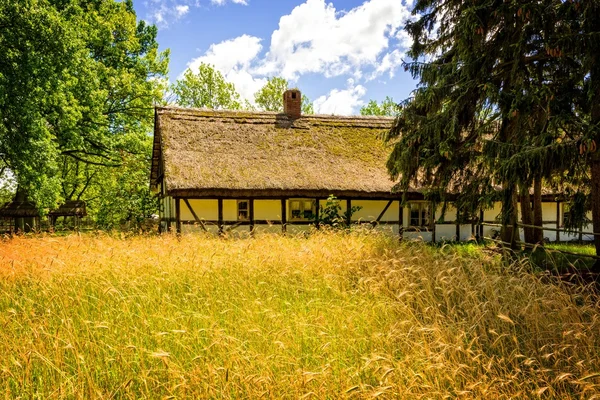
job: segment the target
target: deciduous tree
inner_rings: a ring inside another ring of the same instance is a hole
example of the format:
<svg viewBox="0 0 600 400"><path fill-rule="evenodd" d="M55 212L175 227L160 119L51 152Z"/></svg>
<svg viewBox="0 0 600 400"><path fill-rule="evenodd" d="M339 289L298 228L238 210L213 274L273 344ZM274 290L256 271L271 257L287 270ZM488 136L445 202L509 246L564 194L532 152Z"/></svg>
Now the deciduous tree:
<svg viewBox="0 0 600 400"><path fill-rule="evenodd" d="M197 71L186 70L183 77L174 84L173 91L177 98L176 102L180 105L185 107L208 108L217 110L222 109L236 110L241 109L241 99L239 94L232 83L226 81L222 74L212 66L208 64L201 63Z"/></svg>
<svg viewBox="0 0 600 400"><path fill-rule="evenodd" d="M255 95L255 102L259 109L266 111L277 112L283 112L284 108L283 101L283 94L289 87L289 83L286 79L279 77L272 77L267 80L267 82ZM306 95L302 95L302 114L314 114L314 109L313 104Z"/></svg>
<svg viewBox="0 0 600 400"><path fill-rule="evenodd" d="M4 162L15 175L19 185L40 207L56 205L61 199L61 180L60 167L63 156L88 164L116 167L120 165L122 152L133 153L139 150L138 142L149 132L153 119L153 103L163 95L158 81L166 75L168 63L168 52L159 53L156 41L156 28L137 21L131 0L120 2L112 0L25 0L0 3L0 149Z"/></svg>
<svg viewBox="0 0 600 400"><path fill-rule="evenodd" d="M387 96L381 103L377 103L375 100L371 100L364 106L360 110L360 114L365 116L369 115L376 116L397 116L399 111L399 106L394 101L391 97Z"/></svg>

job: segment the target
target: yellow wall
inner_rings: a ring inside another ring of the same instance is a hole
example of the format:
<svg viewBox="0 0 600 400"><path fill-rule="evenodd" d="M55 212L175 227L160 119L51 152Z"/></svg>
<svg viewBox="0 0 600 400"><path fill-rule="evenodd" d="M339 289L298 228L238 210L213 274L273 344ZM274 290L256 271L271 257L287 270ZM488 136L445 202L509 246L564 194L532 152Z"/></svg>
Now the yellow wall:
<svg viewBox="0 0 600 400"><path fill-rule="evenodd" d="M196 214L201 220L218 220L218 201L211 199L207 200L189 200L188 201ZM181 200L181 217L182 221L195 221L194 217L189 209L183 200Z"/></svg>
<svg viewBox="0 0 600 400"><path fill-rule="evenodd" d="M353 200L351 204L353 206L359 206L362 208L353 214L352 219L354 221L375 221L379 215L385 208L389 201L358 200ZM398 221L399 203L395 199L382 217L381 221ZM345 207L345 201L343 201L344 205Z"/></svg>
<svg viewBox="0 0 600 400"><path fill-rule="evenodd" d="M442 219L446 222L454 222L456 219L456 208L451 204L447 204L446 207L446 211L444 214L444 219ZM436 216L439 220L442 214L442 205L439 205L436 211Z"/></svg>
<svg viewBox="0 0 600 400"><path fill-rule="evenodd" d="M362 221L366 222L374 221L389 202L376 200L353 200L351 204L362 208L353 215L353 221L358 222ZM263 220L277 222L281 221L281 200L254 200L254 212L255 220ZM448 205L444 219L448 223L436 225L436 241L449 240L455 240L456 232L456 227L453 223L456 217L456 210L452 205ZM218 202L216 199L188 200L200 219L216 221L218 217ZM555 228L556 210L556 202L543 202L542 207L544 221L551 221L543 225L548 228ZM223 217L225 221L237 221L237 200L223 200ZM162 201L163 205L162 215L164 219L175 218L175 200L166 196ZM296 234L309 231L311 225L292 225L289 220L289 199L286 203L286 213L288 217L287 233ZM382 221L397 221L398 217L399 203L396 199L382 217ZM281 224L261 225L255 224L256 233L278 233L282 231ZM432 232L404 232L404 238L428 241L432 240ZM484 211L484 220L494 222L501 211L501 205L498 201L493 208ZM394 224L382 224L373 228L391 234L399 234L399 227ZM181 204L181 213L182 221L195 221L194 217L182 199ZM471 224L463 224L460 228L460 240L469 240L471 236ZM244 236L249 233L249 226L238 226L230 234ZM201 227L192 225L182 225L182 232L202 232ZM407 229L409 222L409 207L403 207L403 227ZM561 231L559 240L564 241L579 238L578 233L568 235ZM556 232L544 230L544 236L551 241L556 240ZM498 227L486 227L484 229L484 236L491 236ZM207 223L206 228L213 233L219 232L216 224ZM342 214L345 210L346 200L340 200ZM439 218L441 214L441 205L436 211L434 218ZM564 207L561 203L561 226ZM325 206L325 200L320 200L320 205ZM591 225L583 230L592 230ZM593 238L584 235L584 240ZM521 229L520 236L524 235Z"/></svg>
<svg viewBox="0 0 600 400"><path fill-rule="evenodd" d="M254 212L255 220L281 221L281 200L254 200Z"/></svg>
<svg viewBox="0 0 600 400"><path fill-rule="evenodd" d="M546 221L556 221L556 202L548 203L543 202L542 205L542 212L543 220Z"/></svg>
<svg viewBox="0 0 600 400"><path fill-rule="evenodd" d="M226 221L236 221L238 220L237 209L237 200L223 200L223 219Z"/></svg>
<svg viewBox="0 0 600 400"><path fill-rule="evenodd" d="M484 221L488 221L488 222L492 221L496 221L501 212L502 207L500 202L495 202L493 208L485 210L484 211Z"/></svg>

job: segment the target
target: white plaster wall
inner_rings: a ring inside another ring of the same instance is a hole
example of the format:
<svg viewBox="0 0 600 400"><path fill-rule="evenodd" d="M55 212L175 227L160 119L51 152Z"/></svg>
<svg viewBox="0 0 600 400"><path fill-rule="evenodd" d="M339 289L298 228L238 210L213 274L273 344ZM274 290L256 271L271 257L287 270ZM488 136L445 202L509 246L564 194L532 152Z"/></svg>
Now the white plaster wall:
<svg viewBox="0 0 600 400"><path fill-rule="evenodd" d="M452 224L446 224L442 225L437 223L435 231L436 237L435 236L436 241L452 241L456 240L456 225Z"/></svg>
<svg viewBox="0 0 600 400"><path fill-rule="evenodd" d="M472 225L470 224L462 224L460 227L460 240L463 241L474 240L474 238L472 234Z"/></svg>
<svg viewBox="0 0 600 400"><path fill-rule="evenodd" d="M544 231L543 235L545 239L552 242L556 241L556 233L557 232L553 231L544 230ZM551 223L547 224L543 224L544 227L553 228L551 229L556 229L556 224L554 223ZM556 218L555 216L554 219Z"/></svg>
<svg viewBox="0 0 600 400"><path fill-rule="evenodd" d="M430 232L426 232L422 231L424 232L404 232L403 236L404 240L413 240L429 242L432 240L432 233Z"/></svg>
<svg viewBox="0 0 600 400"><path fill-rule="evenodd" d="M238 220L237 211L237 202L236 200L232 200L226 199L228 200L223 200L223 220L226 221L236 221Z"/></svg>

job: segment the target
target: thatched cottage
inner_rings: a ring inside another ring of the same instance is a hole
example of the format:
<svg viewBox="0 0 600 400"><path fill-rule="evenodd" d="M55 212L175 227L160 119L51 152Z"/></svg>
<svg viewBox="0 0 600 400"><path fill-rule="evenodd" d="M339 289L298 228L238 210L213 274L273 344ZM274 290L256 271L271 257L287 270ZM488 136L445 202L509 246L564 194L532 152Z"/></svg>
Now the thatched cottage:
<svg viewBox="0 0 600 400"><path fill-rule="evenodd" d="M354 206L361 207L352 217L352 222L363 222L409 237L419 236L426 240L466 240L477 232L472 224L456 224L456 211L449 205L442 221L436 220L442 213L433 211L417 189L407 194L408 203L402 206L400 194L392 192L393 184L384 165L390 151L380 137L389 128L393 119L385 117L301 115L301 93L297 90L288 90L284 95L284 113L237 111L221 111L160 107L156 109L151 185L161 198L161 229L181 231L196 229L219 231L233 229L250 231L257 230L299 230L312 224L325 200L332 194L341 200L342 212ZM553 228L561 225L563 208L553 200L544 203L544 220ZM493 209L484 211L480 217L492 223L500 211L499 204ZM544 232L554 241L556 232Z"/></svg>

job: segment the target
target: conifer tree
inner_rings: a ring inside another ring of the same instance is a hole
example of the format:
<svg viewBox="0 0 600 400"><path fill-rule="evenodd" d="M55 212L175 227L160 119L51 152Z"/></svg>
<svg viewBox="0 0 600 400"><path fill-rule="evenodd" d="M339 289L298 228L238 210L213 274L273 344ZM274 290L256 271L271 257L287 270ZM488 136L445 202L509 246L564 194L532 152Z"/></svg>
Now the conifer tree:
<svg viewBox="0 0 600 400"><path fill-rule="evenodd" d="M569 109L559 93L573 77L561 78L564 64L547 48L559 22L557 10L561 5L560 1L453 1L418 0L413 11L421 17L407 24L407 29L414 42L409 54L414 60L405 65L420 82L413 97L404 102L401 112L388 136L388 140L396 140L394 149L388 161L388 167L393 177L400 177L399 188L406 190L414 180L444 201L446 193L461 191L456 204L468 216L498 197L502 202L502 240L515 248L516 234L517 199L520 194L525 206L524 220L541 226L541 182L574 167L573 145L566 143L563 122L568 120ZM529 241L540 242L542 230L527 233ZM533 187L534 208L530 210L529 190Z"/></svg>
<svg viewBox="0 0 600 400"><path fill-rule="evenodd" d="M556 8L560 24L547 48L548 54L560 60L564 66L564 74L570 78L562 92L571 97L567 100L564 108L571 110L570 118L565 118L564 124L570 129L571 142L576 141L577 146L571 146L580 151L575 155L585 167L583 174L589 174L589 184L591 191L591 203L593 226L593 232L600 233L600 151L596 150L600 147L600 1L568 0L560 3ZM600 236L595 236L596 255L600 255ZM600 262L596 262L595 269L600 271Z"/></svg>

